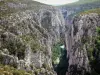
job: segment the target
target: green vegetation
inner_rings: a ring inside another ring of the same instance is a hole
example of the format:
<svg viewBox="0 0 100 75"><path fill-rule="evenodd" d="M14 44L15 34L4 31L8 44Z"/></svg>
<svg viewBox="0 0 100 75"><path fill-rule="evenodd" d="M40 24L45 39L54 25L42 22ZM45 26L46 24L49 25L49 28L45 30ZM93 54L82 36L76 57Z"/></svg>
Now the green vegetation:
<svg viewBox="0 0 100 75"><path fill-rule="evenodd" d="M24 35L15 37L16 36L12 37L10 38L12 39L6 40L2 40L2 44L3 43L0 49L2 50L6 48L7 50L8 48L8 50L11 55L15 55L18 56L19 59L23 59L25 55L25 50L27 45L31 45L30 46L33 52L41 51L45 51L45 47L44 46L40 44L39 39L36 34L32 35L30 34L26 34L28 35ZM1 37L2 35L2 39L7 37L5 36L7 35L2 34Z"/></svg>
<svg viewBox="0 0 100 75"><path fill-rule="evenodd" d="M45 65L44 63L42 68L38 68L38 69L36 68L32 65L30 65L32 69L33 67L33 71L31 71L19 70L15 68L8 65L1 65L0 63L0 75L38 75L42 73L42 74L47 75L48 75L48 71L51 71L51 69L48 64L45 63ZM52 75L52 74L51 73L51 75Z"/></svg>
<svg viewBox="0 0 100 75"><path fill-rule="evenodd" d="M12 54L17 56L21 59L25 58L24 57L25 46L20 40L16 38L14 38L7 40L3 40L3 45L2 43L1 49L3 49L7 48L9 51L11 55L12 55ZM4 35L0 35L2 36L3 39L4 37Z"/></svg>
<svg viewBox="0 0 100 75"><path fill-rule="evenodd" d="M91 13L95 13L100 14L100 8L95 8L97 9L93 9L85 11L80 12L79 15L90 14Z"/></svg>
<svg viewBox="0 0 100 75"><path fill-rule="evenodd" d="M32 75L32 73L29 73L23 70L18 70L10 66L7 65L3 66L5 65L0 65L0 75Z"/></svg>
<svg viewBox="0 0 100 75"><path fill-rule="evenodd" d="M44 47L41 45L40 44L36 34L32 35L24 35L19 37L23 39L21 40L23 40L25 44L29 44L31 48L33 51L34 52L42 50L44 50Z"/></svg>
<svg viewBox="0 0 100 75"><path fill-rule="evenodd" d="M33 10L37 12L41 7L40 6L40 5L44 6L42 5L46 5L35 1L29 0L3 0L1 1L0 2L0 17L5 17L6 15L6 17L12 14L13 13L15 13L28 10ZM9 5L8 7L8 3L14 4L10 6ZM24 4L26 6L23 6ZM21 5L22 3L23 5Z"/></svg>
<svg viewBox="0 0 100 75"><path fill-rule="evenodd" d="M96 31L99 35L100 33L100 28L98 27L97 26Z"/></svg>
<svg viewBox="0 0 100 75"><path fill-rule="evenodd" d="M55 44L52 48L52 59L55 65L57 62L56 60L59 58L60 58L61 54L61 50L60 46L63 44L59 43Z"/></svg>
<svg viewBox="0 0 100 75"><path fill-rule="evenodd" d="M61 54L60 59L59 65L58 63L57 66L55 69L58 75L66 75L66 71L67 73L69 63L68 62L69 59L65 56L67 56L67 51L68 50L64 49Z"/></svg>
<svg viewBox="0 0 100 75"><path fill-rule="evenodd" d="M100 1L100 0L80 0L78 1L73 3L67 4L66 5L67 6L78 6L79 5L91 3ZM65 6L65 5L64 5L64 6Z"/></svg>
<svg viewBox="0 0 100 75"><path fill-rule="evenodd" d="M94 42L93 46L91 46L88 50L88 55L90 62L90 63L92 70L91 75L100 75L100 62L99 64L100 56L100 27L98 27L96 28L97 34L98 35L94 38Z"/></svg>
<svg viewBox="0 0 100 75"><path fill-rule="evenodd" d="M94 59L93 54L92 54L94 50L92 47L90 47L87 52L88 52L88 56L90 61L93 61Z"/></svg>

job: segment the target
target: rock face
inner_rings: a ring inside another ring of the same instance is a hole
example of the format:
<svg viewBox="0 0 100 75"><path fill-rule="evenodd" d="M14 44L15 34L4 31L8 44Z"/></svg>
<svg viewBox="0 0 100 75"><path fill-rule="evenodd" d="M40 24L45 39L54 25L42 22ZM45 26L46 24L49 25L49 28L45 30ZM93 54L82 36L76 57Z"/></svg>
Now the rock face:
<svg viewBox="0 0 100 75"><path fill-rule="evenodd" d="M5 5L3 10L3 5L1 5L0 10L3 12L0 12L2 15L0 15L0 49L2 53L1 54L2 58L2 62L1 60L0 63L2 63L5 65L11 65L12 62L13 63L17 63L16 67L19 69L21 69L32 70L34 65L35 68L44 68L47 70L48 70L52 68L52 62L51 57L52 55L51 48L54 43L59 41L61 36L64 36L60 33L63 33L65 29L64 19L60 11L56 8L50 6L39 4L38 6L38 3L32 5L31 2L35 3L34 2L30 0L27 3L27 0L17 1L10 1L2 0L4 1L0 1ZM3 49L7 49L9 54L5 54L5 52L3 52ZM47 75L51 75L53 73L47 72ZM9 16L7 12L8 10L9 8ZM10 63L6 63L9 62L11 61L11 63ZM4 16L3 14L4 12L5 14ZM36 8L38 10L35 10ZM18 12L13 12L16 11ZM33 9L34 7L35 9ZM16 56L16 60L15 58ZM29 3L31 4L28 4ZM28 8L30 9L27 9Z"/></svg>
<svg viewBox="0 0 100 75"><path fill-rule="evenodd" d="M91 70L90 68L89 61L88 53L87 53L89 48L92 46L93 46L94 42L93 39L96 35L96 27L100 26L100 15L93 13L86 15L82 15L75 17L73 21L73 25L68 26L67 25L68 29L66 36L66 41L67 55L68 59L69 57L69 62L68 75L84 75L88 74Z"/></svg>
<svg viewBox="0 0 100 75"><path fill-rule="evenodd" d="M0 63L3 64L7 65L8 64L12 66L17 67L18 65L18 58L14 56L8 54L1 51L0 54ZM6 50L6 52L7 52L7 51Z"/></svg>

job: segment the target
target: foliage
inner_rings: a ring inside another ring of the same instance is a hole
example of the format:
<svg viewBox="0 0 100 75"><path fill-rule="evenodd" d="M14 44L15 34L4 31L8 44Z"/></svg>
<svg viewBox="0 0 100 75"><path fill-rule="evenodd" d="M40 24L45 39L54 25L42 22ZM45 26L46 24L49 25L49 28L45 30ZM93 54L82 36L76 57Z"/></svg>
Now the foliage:
<svg viewBox="0 0 100 75"><path fill-rule="evenodd" d="M93 50L93 49L94 48L90 47L87 52L88 52L88 56L91 62L93 59L93 54L92 56Z"/></svg>
<svg viewBox="0 0 100 75"><path fill-rule="evenodd" d="M23 70L18 70L14 68L7 65L3 66L5 65L0 65L0 75L32 75L32 74L27 72Z"/></svg>
<svg viewBox="0 0 100 75"><path fill-rule="evenodd" d="M94 46L95 47L90 47L88 50L88 54L90 57L90 63L92 68L92 72L91 75L99 75L100 73L100 62L99 64L100 56L100 27L97 27L96 30L97 31L97 35L95 39Z"/></svg>
<svg viewBox="0 0 100 75"><path fill-rule="evenodd" d="M99 35L100 33L100 28L98 27L97 26L96 31Z"/></svg>
<svg viewBox="0 0 100 75"><path fill-rule="evenodd" d="M54 63L56 62L57 58L60 58L61 52L61 48L59 47L63 44L59 43L56 43L58 44L53 45L52 50L52 59Z"/></svg>
<svg viewBox="0 0 100 75"><path fill-rule="evenodd" d="M19 37L23 39L21 40L23 40L25 44L30 44L30 46L33 52L40 51L38 50L43 50L45 48L41 45L40 44L36 34L32 35L28 35L30 34L21 36Z"/></svg>
<svg viewBox="0 0 100 75"><path fill-rule="evenodd" d="M16 55L17 56L22 59L24 58L25 45L20 41L20 39L13 37L15 38L12 38L8 40L3 41L2 48L3 50L3 48L7 48L9 50L10 54ZM1 36L2 36L2 35L1 34Z"/></svg>
<svg viewBox="0 0 100 75"><path fill-rule="evenodd" d="M36 12L41 8L40 5L44 5L45 7L45 4L42 4L42 3L30 0L1 0L0 3L0 17L10 16L12 14L18 12L24 11L28 9L29 10L30 9L31 11L31 9L35 11ZM8 6L8 3L12 3L14 5L12 6ZM21 6L20 3L27 5L28 6Z"/></svg>
<svg viewBox="0 0 100 75"><path fill-rule="evenodd" d="M68 69L68 64L69 66L68 60L70 60L66 57L67 55L67 50L65 48L62 52L60 59L60 61L56 68L55 69L58 75L65 75Z"/></svg>

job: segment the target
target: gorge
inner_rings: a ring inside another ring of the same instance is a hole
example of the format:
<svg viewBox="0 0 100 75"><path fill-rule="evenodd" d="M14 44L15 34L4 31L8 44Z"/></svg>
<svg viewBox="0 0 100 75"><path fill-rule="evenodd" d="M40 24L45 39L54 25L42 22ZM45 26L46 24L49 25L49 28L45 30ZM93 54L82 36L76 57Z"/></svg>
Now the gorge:
<svg viewBox="0 0 100 75"><path fill-rule="evenodd" d="M61 6L57 7L44 4L35 1L29 0L0 0L0 75L99 75L100 69L100 52L99 48L100 44L100 1L98 0L94 2L87 3L74 5L75 6L69 5ZM60 48L63 44L65 48ZM79 0L82 1L84 0Z"/></svg>

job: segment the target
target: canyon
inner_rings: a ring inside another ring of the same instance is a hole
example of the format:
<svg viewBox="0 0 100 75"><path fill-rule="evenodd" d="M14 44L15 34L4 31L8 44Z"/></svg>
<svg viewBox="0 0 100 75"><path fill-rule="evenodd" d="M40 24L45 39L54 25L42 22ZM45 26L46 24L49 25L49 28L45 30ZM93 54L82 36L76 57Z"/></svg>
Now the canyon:
<svg viewBox="0 0 100 75"><path fill-rule="evenodd" d="M98 35L96 31L97 27L100 27L100 16L98 13L80 14L78 13L88 10L100 7L100 5L99 1L94 3L84 4L77 6L71 7L73 6L66 6L56 7L43 4L30 0L0 0L0 51L0 63L2 66L0 66L0 75L5 74L5 69L2 70L3 66L9 65L10 67L14 67L18 71L12 71L6 70L7 74L6 75L92 75L91 73L95 68L92 68L90 63L92 55L89 56L89 49L94 46L95 39ZM55 46L60 43L60 45L64 45L65 47L61 55L58 55L59 61L59 63L55 64L52 58L54 54L53 51L53 47L55 47ZM25 72L26 73L21 73L17 72L20 70L24 70ZM54 65L59 65L55 69ZM96 67L96 73L98 70ZM55 71L53 70L56 69Z"/></svg>

